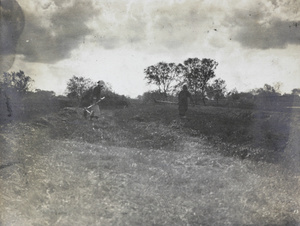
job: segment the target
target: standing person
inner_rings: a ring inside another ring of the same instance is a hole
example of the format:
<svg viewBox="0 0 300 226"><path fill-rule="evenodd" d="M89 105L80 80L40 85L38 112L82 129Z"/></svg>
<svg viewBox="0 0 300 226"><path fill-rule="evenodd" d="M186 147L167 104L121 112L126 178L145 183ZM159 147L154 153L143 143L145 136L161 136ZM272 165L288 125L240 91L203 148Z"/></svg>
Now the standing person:
<svg viewBox="0 0 300 226"><path fill-rule="evenodd" d="M191 94L188 90L186 85L185 84L182 88L182 89L179 93L178 97L179 111L179 116L183 118L185 118L186 117L186 113L188 109L188 98L191 100L189 101L193 101L192 98Z"/></svg>
<svg viewBox="0 0 300 226"><path fill-rule="evenodd" d="M100 100L101 96L101 92L103 87L102 82L103 81L99 81L98 80L97 85L93 90L93 94L92 97L93 99L96 98L96 102Z"/></svg>

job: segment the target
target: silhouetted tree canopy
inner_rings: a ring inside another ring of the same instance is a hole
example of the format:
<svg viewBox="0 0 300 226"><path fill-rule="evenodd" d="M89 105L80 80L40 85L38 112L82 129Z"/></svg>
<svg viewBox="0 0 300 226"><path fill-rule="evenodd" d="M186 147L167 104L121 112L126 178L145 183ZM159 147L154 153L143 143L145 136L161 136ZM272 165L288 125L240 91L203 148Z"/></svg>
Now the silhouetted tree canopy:
<svg viewBox="0 0 300 226"><path fill-rule="evenodd" d="M300 88L296 88L292 90L292 95L300 95Z"/></svg>
<svg viewBox="0 0 300 226"><path fill-rule="evenodd" d="M274 86L268 84L265 84L263 88L254 89L253 91L252 91L254 95L265 96L279 96L280 94L280 86L278 84L274 84L276 85Z"/></svg>
<svg viewBox="0 0 300 226"><path fill-rule="evenodd" d="M92 79L85 78L81 76L79 77L74 75L67 83L67 85L66 92L68 97L72 98L77 99L78 103L79 103L84 93L90 89L94 84L91 80Z"/></svg>
<svg viewBox="0 0 300 226"><path fill-rule="evenodd" d="M195 58L190 58L184 61L185 70L184 77L184 82L186 82L189 88L195 96L195 98L199 92L201 96L203 102L205 105L206 90L208 82L211 78L215 77L215 70L218 64L215 60L206 58L199 60L201 59Z"/></svg>
<svg viewBox="0 0 300 226"><path fill-rule="evenodd" d="M207 86L207 96L214 99L218 103L220 99L225 97L226 87L225 80L218 78L217 80L216 78L212 84Z"/></svg>
<svg viewBox="0 0 300 226"><path fill-rule="evenodd" d="M30 76L26 76L24 72L20 70L19 72L4 72L0 83L2 89L10 89L14 90L18 93L20 94L24 94L29 90L30 86L33 81Z"/></svg>
<svg viewBox="0 0 300 226"><path fill-rule="evenodd" d="M174 64L176 63L171 63L159 62L158 64L147 67L144 71L145 75L146 74L145 78L148 82L148 84L153 84L157 85L158 89L158 91L166 96L173 91L176 86L180 81L180 77L179 77L183 72L183 68L179 65Z"/></svg>

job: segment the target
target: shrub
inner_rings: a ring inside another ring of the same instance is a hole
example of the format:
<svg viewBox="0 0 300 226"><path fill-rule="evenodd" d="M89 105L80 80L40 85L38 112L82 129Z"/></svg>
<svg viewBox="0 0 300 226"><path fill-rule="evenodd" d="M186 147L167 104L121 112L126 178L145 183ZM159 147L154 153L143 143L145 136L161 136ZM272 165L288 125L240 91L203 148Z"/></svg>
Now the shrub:
<svg viewBox="0 0 300 226"><path fill-rule="evenodd" d="M110 108L108 107L119 108L124 108L129 106L130 104L130 100L123 95L120 95L108 90L102 93L105 98L102 102L101 100L100 106Z"/></svg>
<svg viewBox="0 0 300 226"><path fill-rule="evenodd" d="M166 95L161 93L158 91L148 91L143 94L142 99L144 103L153 103L159 100L166 100Z"/></svg>
<svg viewBox="0 0 300 226"><path fill-rule="evenodd" d="M108 89L106 89L102 91L101 96L106 98L100 102L100 106L103 107L107 108L111 107L116 108L122 108L127 107L130 105L130 101L129 98L128 98L123 95L119 95ZM80 107L86 107L92 104L92 95L93 89L91 88L85 92L82 99L81 98Z"/></svg>

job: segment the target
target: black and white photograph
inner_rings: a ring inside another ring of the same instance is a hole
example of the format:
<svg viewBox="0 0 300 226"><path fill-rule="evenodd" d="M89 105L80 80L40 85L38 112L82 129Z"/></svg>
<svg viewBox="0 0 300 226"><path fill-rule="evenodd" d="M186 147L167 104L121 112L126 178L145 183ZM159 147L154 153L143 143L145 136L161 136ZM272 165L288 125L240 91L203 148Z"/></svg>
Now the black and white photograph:
<svg viewBox="0 0 300 226"><path fill-rule="evenodd" d="M222 226L255 225L296 226L300 224L300 0L63 0L0 0L0 226L99 226Z"/></svg>

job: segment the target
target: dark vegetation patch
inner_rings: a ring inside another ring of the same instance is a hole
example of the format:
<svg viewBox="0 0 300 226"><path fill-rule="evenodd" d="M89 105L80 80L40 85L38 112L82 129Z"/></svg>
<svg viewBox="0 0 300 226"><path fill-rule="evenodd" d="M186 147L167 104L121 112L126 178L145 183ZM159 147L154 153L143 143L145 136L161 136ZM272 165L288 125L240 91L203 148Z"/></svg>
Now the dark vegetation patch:
<svg viewBox="0 0 300 226"><path fill-rule="evenodd" d="M71 108L65 108L57 114L53 114L33 121L37 125L49 125L48 128L50 137L54 139L69 139L91 143L96 143L109 145L131 147L135 148L156 149L177 150L179 140L176 134L171 132L165 125L158 122L152 122L146 121L138 116L134 115L135 111L135 108L129 108L132 110L102 110L102 117L91 121L83 118L82 109ZM131 112L128 116L125 112Z"/></svg>
<svg viewBox="0 0 300 226"><path fill-rule="evenodd" d="M55 96L54 92L50 91L40 91L34 92L29 92L25 94L21 95L15 92L11 93L7 99L4 92L0 92L0 124L10 123L12 122L21 121L23 122L45 116L53 112L57 113L60 110L66 107L71 107L75 105L74 100L68 98L63 96Z"/></svg>
<svg viewBox="0 0 300 226"><path fill-rule="evenodd" d="M275 151L282 151L285 149L288 138L290 116L285 114L278 114L270 112L269 113L253 111L249 111L234 109L230 109L210 108L211 112L201 112L201 110L191 110L190 115L191 119L186 124L187 127L195 130L213 139L215 137L223 142L227 142L240 145L249 145L255 148L263 148ZM285 120L278 120L281 118L285 118ZM266 117L261 117L262 115L266 115Z"/></svg>
<svg viewBox="0 0 300 226"><path fill-rule="evenodd" d="M82 108L74 107L75 102L62 96L56 97L52 92L40 91L36 93L29 93L21 99L16 97L12 103L13 115L8 118L5 106L5 99L1 99L1 123L31 120L35 126L48 129L51 137L57 139L71 139L94 143L99 143L137 148L160 149L176 151L181 149L180 144L185 135L202 138L219 148L224 155L261 160L276 161L287 147L290 136L290 129L291 119L297 115L293 112L280 112L210 106L198 106L190 108L187 114L187 119L179 120L177 105L144 104L135 102L124 104L126 100L120 96L108 96L101 105L103 116L99 120L90 121L83 118ZM299 123L296 118L292 124ZM114 100L109 106L110 100Z"/></svg>
<svg viewBox="0 0 300 226"><path fill-rule="evenodd" d="M295 121L299 123L299 119L295 119L295 114L279 112L248 110L242 109L205 106L191 108L188 112L187 119L181 120L178 118L176 105L145 105L131 109L127 109L117 112L116 116L119 122L123 124L133 120L142 123L157 123L161 125L169 126L170 131L182 130L186 134L193 137L203 137L212 144L219 147L223 154L231 156L237 156L243 158L249 158L257 160L276 161L281 158L282 154L287 148L289 137L291 120L293 116ZM153 137L158 145L159 143L161 136ZM144 131L136 131L138 134ZM134 127L129 130L134 131Z"/></svg>
<svg viewBox="0 0 300 226"><path fill-rule="evenodd" d="M246 139L239 140L240 136L230 132L237 128L244 129L246 134L253 134L259 127L263 135L266 128L274 129L279 128L290 120L274 113L266 113L214 107L191 108L188 113L188 119L180 121L178 117L177 106L170 105L135 105L125 109L102 110L102 117L92 121L84 119L81 108L65 107L54 112L34 117L26 122L9 123L1 126L0 142L5 144L10 154L0 165L1 194L4 198L0 206L0 210L8 216L14 217L18 224L39 225L45 222L50 225L101 225L222 225L226 222L231 225L296 225L299 221L299 196L298 175L283 174L282 166L263 162L240 161L234 158L228 158L213 152L217 149L225 155L250 158L249 154L258 150L257 156L273 155L275 151L271 149L255 148L245 150L244 146L255 145ZM0 224L5 223L8 219L0 219ZM207 140L209 145L204 145Z"/></svg>

